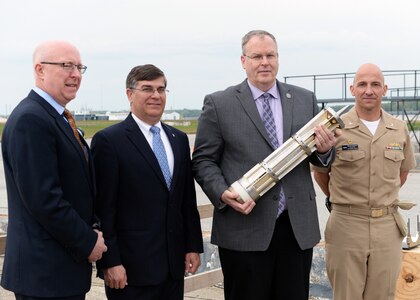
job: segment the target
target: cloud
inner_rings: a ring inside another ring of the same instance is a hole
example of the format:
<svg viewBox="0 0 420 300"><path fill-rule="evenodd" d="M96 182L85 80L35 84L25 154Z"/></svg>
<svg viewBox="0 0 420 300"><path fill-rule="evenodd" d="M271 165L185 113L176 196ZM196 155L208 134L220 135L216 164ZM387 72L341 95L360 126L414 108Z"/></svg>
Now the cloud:
<svg viewBox="0 0 420 300"><path fill-rule="evenodd" d="M80 0L69 2L60 0L2 1L0 9L0 64L2 68L0 114L10 113L11 109L25 96L33 85L31 58L33 49L39 42L50 39L66 39L77 45L88 68L77 98L68 105L71 110L89 106L94 109L115 110L128 109L124 88L125 77L132 67L139 64L152 63L162 68L168 77L170 93L167 106L174 108L201 108L204 95L238 83L246 77L239 60L241 52L241 38L248 31L254 29L265 29L273 33L278 40L280 59L279 78L289 75L349 72L355 71L358 66L367 61L375 62L384 69L419 69L418 58L420 41L417 37L420 20L417 15L420 10L420 2L416 0L405 0L398 4L390 0L355 0L351 1L311 0L281 1L270 0L252 1L248 0L212 1L188 0L171 1L157 0L152 1Z"/></svg>

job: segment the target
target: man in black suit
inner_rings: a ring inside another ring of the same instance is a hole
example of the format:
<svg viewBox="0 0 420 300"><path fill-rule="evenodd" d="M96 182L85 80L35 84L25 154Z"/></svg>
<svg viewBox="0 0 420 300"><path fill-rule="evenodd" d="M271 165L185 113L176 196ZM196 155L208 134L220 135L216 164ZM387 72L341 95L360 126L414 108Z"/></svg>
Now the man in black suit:
<svg viewBox="0 0 420 300"><path fill-rule="evenodd" d="M99 263L100 275L105 280L107 299L183 300L184 272L194 273L200 265L199 253L203 251L200 221L196 205L196 197L191 167L189 143L186 134L159 121L165 108L167 82L163 71L152 65L135 66L128 75L126 82L126 92L131 108L131 112L125 121L102 130L93 137L92 146L98 188L97 200L98 214L101 219L105 238L109 250Z"/></svg>
<svg viewBox="0 0 420 300"><path fill-rule="evenodd" d="M1 285L6 289L13 291L18 300L52 299L81 300L90 289L91 277L91 263L99 259L106 250L102 233L95 228L94 204L95 186L93 167L88 146L82 137L70 127L75 124L71 114L64 118L65 106L75 97L86 67L82 65L79 51L71 44L61 41L49 41L37 46L33 56L33 62L36 85L26 98L21 101L9 117L4 129L2 139L2 151L7 189L9 217L6 248Z"/></svg>

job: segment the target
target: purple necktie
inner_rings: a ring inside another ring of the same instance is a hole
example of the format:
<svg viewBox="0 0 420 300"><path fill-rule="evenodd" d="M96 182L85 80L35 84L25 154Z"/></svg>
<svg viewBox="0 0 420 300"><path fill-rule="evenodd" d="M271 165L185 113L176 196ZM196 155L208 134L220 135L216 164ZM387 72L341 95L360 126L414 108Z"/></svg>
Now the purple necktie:
<svg viewBox="0 0 420 300"><path fill-rule="evenodd" d="M262 120L273 148L277 149L280 145L278 139L277 140L276 125L274 119L273 113L270 107L271 94L265 92L262 96L262 102L261 100L263 110L262 115ZM278 205L277 217L285 210L286 204L286 200L282 185L280 183L279 207Z"/></svg>

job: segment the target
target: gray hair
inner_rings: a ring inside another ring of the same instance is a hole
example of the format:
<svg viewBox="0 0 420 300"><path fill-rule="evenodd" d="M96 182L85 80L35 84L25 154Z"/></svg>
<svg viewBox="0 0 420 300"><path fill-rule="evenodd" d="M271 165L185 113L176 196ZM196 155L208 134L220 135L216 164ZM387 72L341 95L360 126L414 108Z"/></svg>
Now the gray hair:
<svg viewBox="0 0 420 300"><path fill-rule="evenodd" d="M242 38L242 53L245 54L245 47L246 45L252 37L257 36L264 37L262 36L266 36L270 37L275 43L277 47L277 43L275 37L270 33L264 30L253 30L249 32Z"/></svg>

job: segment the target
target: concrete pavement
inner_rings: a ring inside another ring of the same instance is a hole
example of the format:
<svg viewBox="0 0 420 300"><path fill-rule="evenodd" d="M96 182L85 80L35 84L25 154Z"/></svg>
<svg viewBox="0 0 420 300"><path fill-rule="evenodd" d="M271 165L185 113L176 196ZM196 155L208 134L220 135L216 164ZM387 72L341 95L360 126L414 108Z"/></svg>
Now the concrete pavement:
<svg viewBox="0 0 420 300"><path fill-rule="evenodd" d="M218 284L207 288L188 293L184 295L184 300L200 299L204 300L219 300L224 299L223 292L223 288L222 284ZM104 290L103 281L100 279L95 277L95 274L93 274L92 279L92 284L91 289L86 296L86 300L105 300L106 298ZM0 287L0 300L15 300L14 294ZM0 276L1 274L1 268L3 264L3 256L0 256Z"/></svg>

